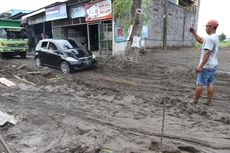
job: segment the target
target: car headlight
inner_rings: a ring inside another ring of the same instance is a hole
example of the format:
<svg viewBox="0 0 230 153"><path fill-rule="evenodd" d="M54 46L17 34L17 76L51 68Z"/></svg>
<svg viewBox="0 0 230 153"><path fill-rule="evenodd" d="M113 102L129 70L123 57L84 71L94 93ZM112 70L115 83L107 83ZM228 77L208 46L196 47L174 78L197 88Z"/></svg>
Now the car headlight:
<svg viewBox="0 0 230 153"><path fill-rule="evenodd" d="M78 62L78 60L72 57L67 57L66 60L70 62Z"/></svg>
<svg viewBox="0 0 230 153"><path fill-rule="evenodd" d="M93 54L92 53L92 58L95 59L97 57Z"/></svg>

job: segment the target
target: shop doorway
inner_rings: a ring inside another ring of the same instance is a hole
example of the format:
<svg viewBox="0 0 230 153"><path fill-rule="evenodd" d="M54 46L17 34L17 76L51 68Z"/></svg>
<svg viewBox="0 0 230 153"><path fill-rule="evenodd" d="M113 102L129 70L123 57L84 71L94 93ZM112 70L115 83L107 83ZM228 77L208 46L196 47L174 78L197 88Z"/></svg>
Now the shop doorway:
<svg viewBox="0 0 230 153"><path fill-rule="evenodd" d="M34 33L32 36L35 40L36 44L40 41L39 40L46 38L51 38L53 37L52 32L52 28L50 20L49 22L45 22L37 24L34 24L31 28L33 29Z"/></svg>
<svg viewBox="0 0 230 153"><path fill-rule="evenodd" d="M112 29L112 23L104 23L100 24L100 37L99 41L100 39L99 46L100 54L103 55L111 55L112 53L112 42L113 38Z"/></svg>
<svg viewBox="0 0 230 153"><path fill-rule="evenodd" d="M93 25L88 25L89 31L89 42L88 46L89 45L88 47L90 51L98 51L99 49L99 34L98 30L99 32L98 24L91 24Z"/></svg>
<svg viewBox="0 0 230 153"><path fill-rule="evenodd" d="M67 28L68 38L73 40L76 41L80 42L82 45L88 49L87 44L87 28L86 24L82 24L82 25L71 26Z"/></svg>

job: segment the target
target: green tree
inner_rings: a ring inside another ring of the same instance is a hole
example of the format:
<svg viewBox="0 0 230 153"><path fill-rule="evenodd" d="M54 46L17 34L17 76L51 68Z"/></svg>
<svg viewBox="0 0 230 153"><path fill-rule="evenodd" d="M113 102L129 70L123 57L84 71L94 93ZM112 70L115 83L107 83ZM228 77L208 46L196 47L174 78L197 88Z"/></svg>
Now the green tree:
<svg viewBox="0 0 230 153"><path fill-rule="evenodd" d="M219 36L220 41L224 41L226 39L226 35L223 33L220 35Z"/></svg>
<svg viewBox="0 0 230 153"><path fill-rule="evenodd" d="M115 18L120 20L125 28L126 31L132 24L133 26L132 31L130 35L130 39L128 40L126 49L125 53L125 57L126 59L130 59L136 61L139 54L139 48L132 48L131 46L133 42L133 38L134 36L138 36L140 37L143 24L144 21L148 21L145 19L148 18L149 14L148 8L146 7L150 7L152 3L152 0L114 0L113 3L113 10ZM143 6L142 4L143 2ZM144 10L143 8L144 6Z"/></svg>

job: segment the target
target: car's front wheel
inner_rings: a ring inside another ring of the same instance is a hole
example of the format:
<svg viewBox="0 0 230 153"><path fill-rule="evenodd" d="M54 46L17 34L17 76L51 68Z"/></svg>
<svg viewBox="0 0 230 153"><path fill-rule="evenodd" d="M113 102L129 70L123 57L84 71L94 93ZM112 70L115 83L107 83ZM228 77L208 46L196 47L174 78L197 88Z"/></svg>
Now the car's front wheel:
<svg viewBox="0 0 230 153"><path fill-rule="evenodd" d="M39 57L36 57L35 60L37 67L41 67L42 65L42 63Z"/></svg>
<svg viewBox="0 0 230 153"><path fill-rule="evenodd" d="M61 71L65 74L67 74L71 73L71 70L69 64L67 62L63 61L60 66Z"/></svg>

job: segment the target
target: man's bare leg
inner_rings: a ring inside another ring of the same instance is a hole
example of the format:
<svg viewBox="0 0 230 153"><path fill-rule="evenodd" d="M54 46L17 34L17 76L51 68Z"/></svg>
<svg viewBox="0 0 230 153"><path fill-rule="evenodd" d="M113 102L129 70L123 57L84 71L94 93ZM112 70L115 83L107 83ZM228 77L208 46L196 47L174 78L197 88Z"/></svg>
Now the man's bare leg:
<svg viewBox="0 0 230 153"><path fill-rule="evenodd" d="M208 85L207 89L207 93L208 99L207 100L207 104L210 104L213 96L214 91L214 87L211 83L211 85Z"/></svg>
<svg viewBox="0 0 230 153"><path fill-rule="evenodd" d="M194 102L195 103L197 104L201 94L203 90L203 86L201 85L197 85L195 89L195 93Z"/></svg>

